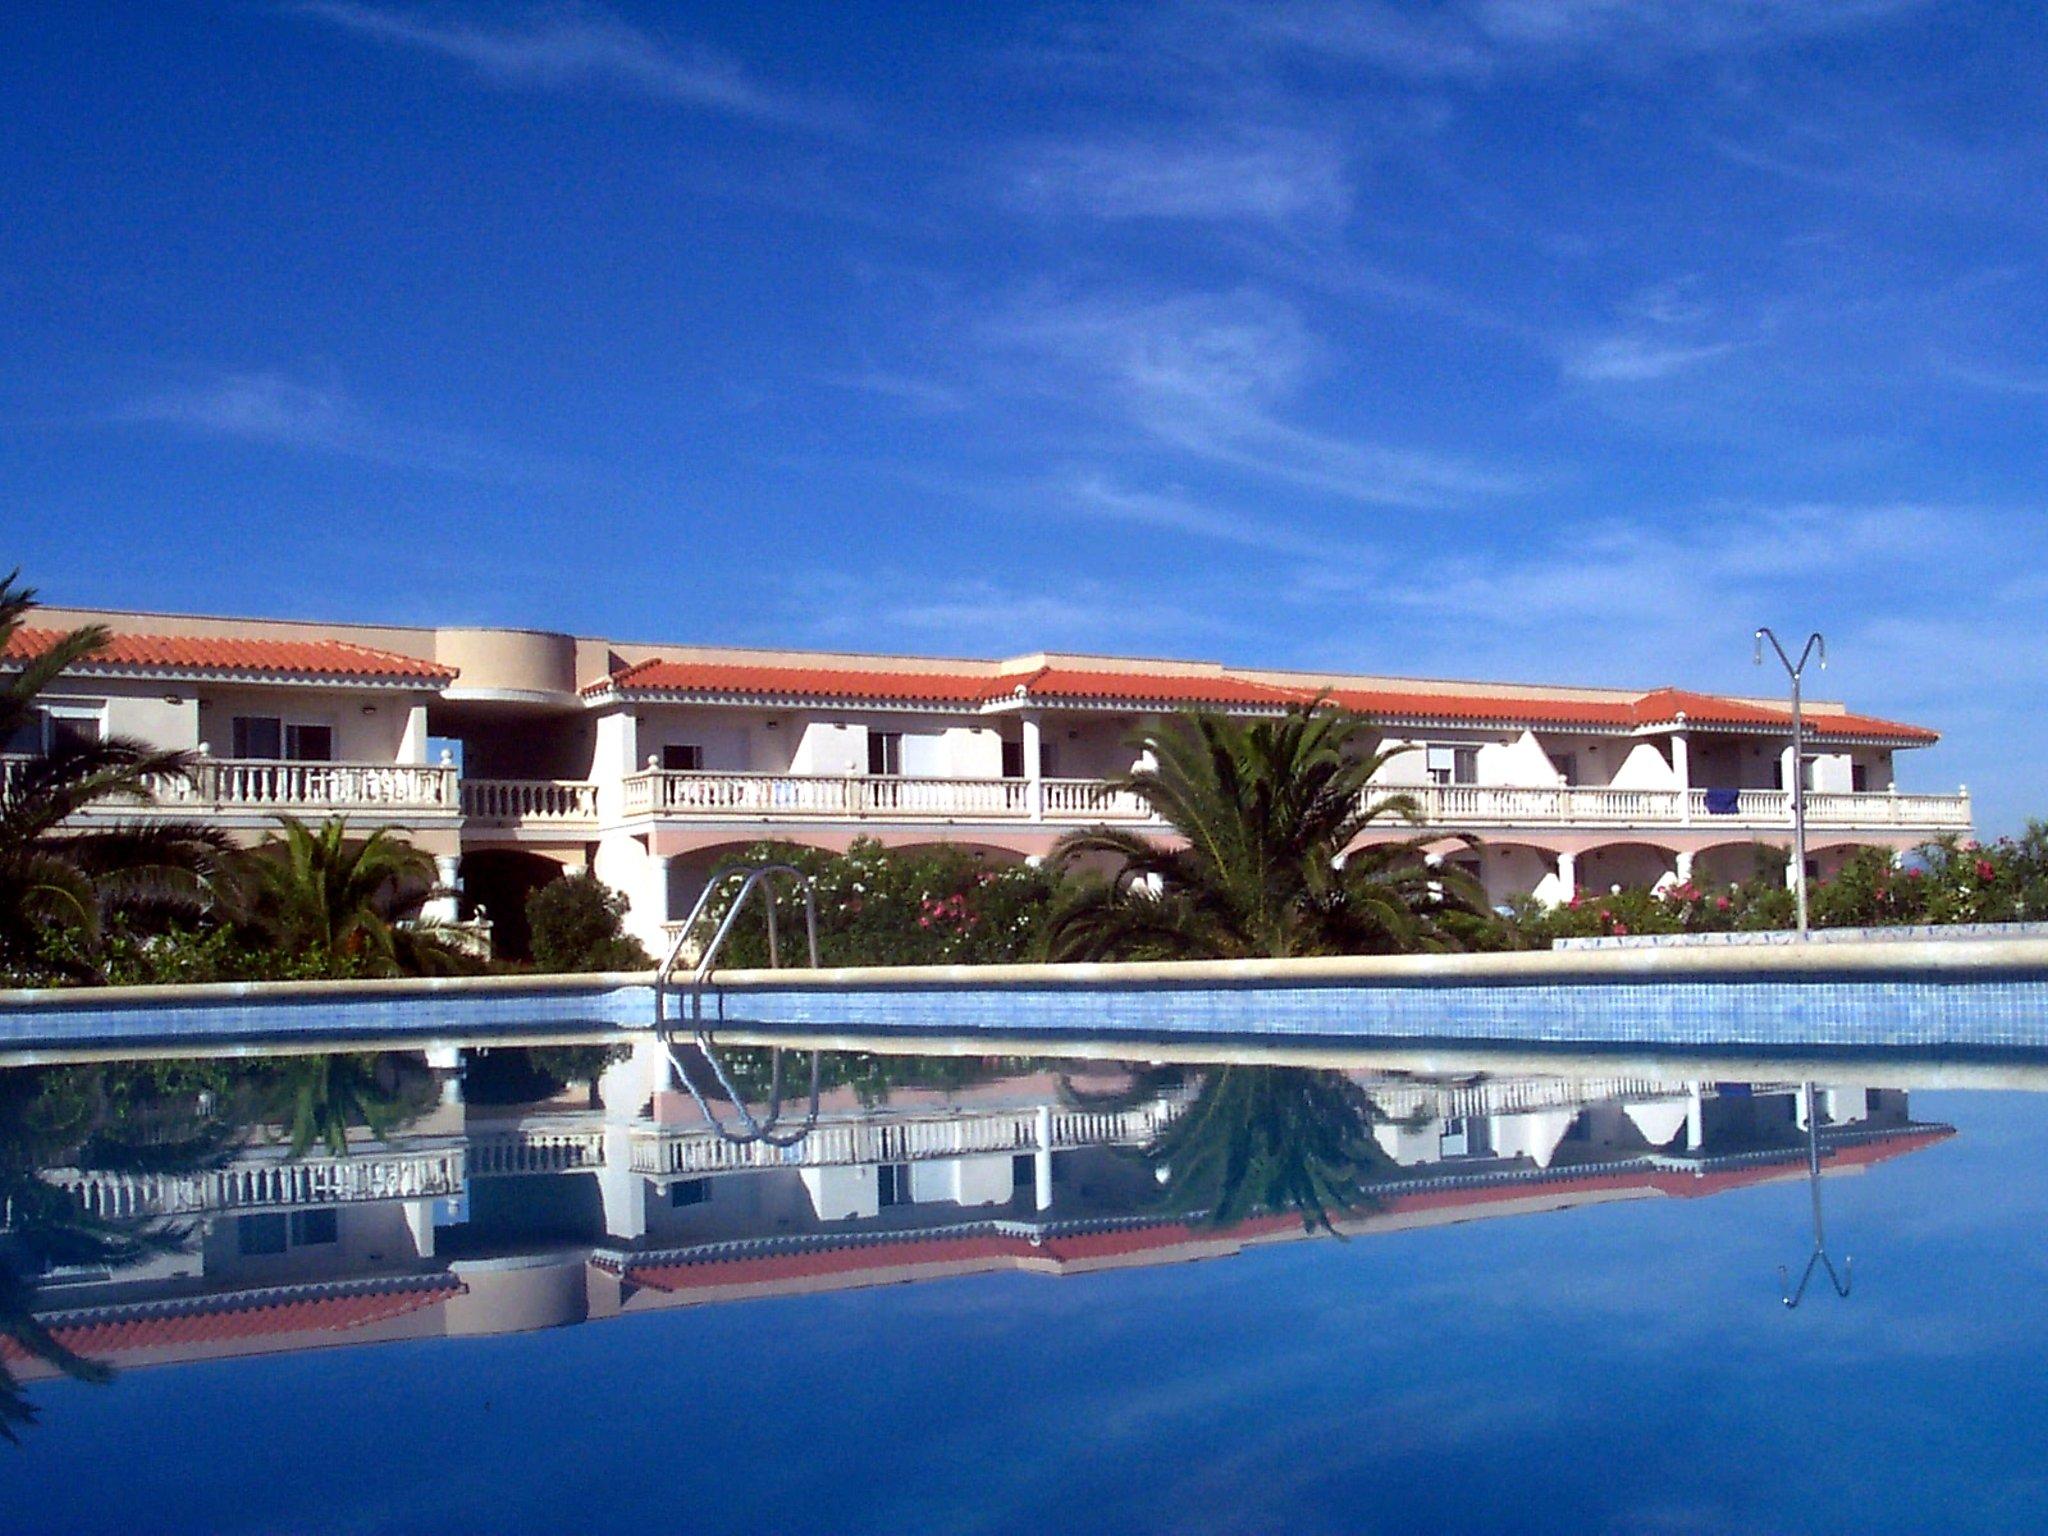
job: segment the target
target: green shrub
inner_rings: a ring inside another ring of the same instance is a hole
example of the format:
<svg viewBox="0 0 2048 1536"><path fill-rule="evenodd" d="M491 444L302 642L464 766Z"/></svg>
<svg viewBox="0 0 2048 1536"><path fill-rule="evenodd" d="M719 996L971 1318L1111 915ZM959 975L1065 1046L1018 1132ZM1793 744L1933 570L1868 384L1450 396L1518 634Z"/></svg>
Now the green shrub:
<svg viewBox="0 0 2048 1536"><path fill-rule="evenodd" d="M648 969L655 963L638 940L623 934L626 899L586 872L559 878L537 888L526 901L526 916L530 928L534 968L543 972L595 972Z"/></svg>
<svg viewBox="0 0 2048 1536"><path fill-rule="evenodd" d="M861 838L843 855L784 844L763 843L746 850L744 860L788 862L815 878L821 960L825 965L984 964L1034 960L1043 956L1045 927L1065 878L1049 867L995 862L954 846L898 851ZM765 966L768 961L766 929L757 894L749 902L719 958L721 967ZM804 962L803 900L790 881L777 880L775 890L784 964ZM707 938L730 897L714 902L699 940Z"/></svg>

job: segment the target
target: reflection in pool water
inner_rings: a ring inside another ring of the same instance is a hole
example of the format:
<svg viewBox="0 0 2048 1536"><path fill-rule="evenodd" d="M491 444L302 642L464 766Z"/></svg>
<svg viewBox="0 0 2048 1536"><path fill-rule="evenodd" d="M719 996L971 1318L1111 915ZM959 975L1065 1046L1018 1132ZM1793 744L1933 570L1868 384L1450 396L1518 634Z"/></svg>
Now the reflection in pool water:
<svg viewBox="0 0 2048 1536"><path fill-rule="evenodd" d="M108 1415L183 1402L182 1437L211 1455L264 1385L379 1372L398 1395L425 1404L469 1370L504 1371L506 1357L420 1355L423 1344L643 1317L637 1350L684 1397L746 1374L755 1305L811 1352L763 1355L783 1387L775 1412L856 1441L934 1433L916 1394L935 1392L977 1340L1038 1318L1025 1350L1079 1361L1102 1386L1084 1411L1051 1394L1102 1432L1180 1366L1131 1354L1129 1302L1142 1294L1149 1330L1183 1314L1198 1339L1227 1317L1246 1343L1198 1347L1212 1413L1231 1411L1233 1373L1258 1370L1255 1317L1351 1292L1346 1264L1399 1262L1383 1298L1496 1252L1503 1289L1535 1236L1561 1294L1612 1283L1616 1241L1639 1234L1631 1267L1645 1285L1677 1259L1687 1229L1730 1231L1722 1217L1647 1218L1650 1210L1727 1208L1745 1235L1779 1250L1726 1289L1782 1317L1768 1281L1805 1208L1810 1138L1821 1178L1898 1167L1955 1133L1901 1090L1831 1083L1808 1094L1801 1083L1679 1080L1656 1075L1447 1075L1223 1063L1179 1065L841 1053L826 1056L819 1123L794 1146L728 1140L706 1126L686 1087L643 1050L547 1060L507 1051L427 1058L389 1054L16 1069L0 1075L0 1156L7 1200L0 1296L5 1425L25 1440L17 1454L70 1469ZM827 1407L863 1374L843 1346L904 1309L873 1286L916 1280L926 1334L893 1336L855 1422ZM895 1495L802 1479L794 1523L874 1525ZM623 1385L583 1380L578 1402L616 1437L634 1394ZM585 1353L557 1342L500 1381L523 1395ZM1403 1350L1456 1352L1460 1327L1430 1302ZM981 1290L1002 1274L1095 1277L1078 1293ZM1220 1524L1301 1520L1299 1502L1283 1489ZM87 1499L57 1498L44 1529L117 1520ZM987 1525L1030 1524L1029 1495L1012 1486L986 1503ZM366 1528L414 1528L390 1507L346 1487ZM1308 1258L1328 1231L1390 1259ZM737 1051L725 1065L740 1093L760 1092L760 1060ZM1409 1512L1459 1524L1458 1504L1420 1499ZM237 1525L201 1498L191 1529ZM125 1373L109 1391L67 1389L112 1367ZM418 1524L459 1530L473 1523L447 1510ZM959 1411L1011 1421L970 1392ZM663 1453L693 1463L705 1448L686 1438ZM1861 1209L1857 1243L1883 1244ZM955 1489L953 1524L977 1506ZM354 1346L415 1340L395 1353ZM1548 1349L1532 1317L1528 1351Z"/></svg>

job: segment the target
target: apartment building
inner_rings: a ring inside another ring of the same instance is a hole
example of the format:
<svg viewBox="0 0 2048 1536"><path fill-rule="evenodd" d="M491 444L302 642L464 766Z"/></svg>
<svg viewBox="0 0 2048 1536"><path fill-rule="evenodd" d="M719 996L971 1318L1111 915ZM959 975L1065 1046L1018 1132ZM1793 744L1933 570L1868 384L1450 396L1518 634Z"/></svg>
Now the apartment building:
<svg viewBox="0 0 2048 1536"><path fill-rule="evenodd" d="M1371 717L1369 747L1403 747L1378 782L1413 796L1446 857L1467 863L1497 900L1528 893L1545 900L1673 880L1732 881L1787 864L1793 775L1805 784L1813 870L1824 877L1854 845L1902 847L1972 827L1968 795L1906 792L1894 777L1897 754L1937 741L1935 731L1809 701L1804 762L1795 765L1783 702L1691 692L1448 682L1050 653L978 660L639 644L540 631L372 626L44 608L0 660L15 667L79 623L107 625L112 644L61 679L14 755L72 732L129 734L201 756L191 783L164 786L163 803L253 841L282 813L398 828L438 859L444 879L489 912L515 913L526 891L566 868L589 868L627 897L633 931L658 948L718 862L763 837L841 850L859 836L900 847L952 842L997 860L1042 858L1065 832L1091 824L1154 826L1143 804L1109 785L1136 762L1132 735L1146 720L1197 706L1258 718L1321 695ZM1373 837L1414 835L1391 823Z"/></svg>

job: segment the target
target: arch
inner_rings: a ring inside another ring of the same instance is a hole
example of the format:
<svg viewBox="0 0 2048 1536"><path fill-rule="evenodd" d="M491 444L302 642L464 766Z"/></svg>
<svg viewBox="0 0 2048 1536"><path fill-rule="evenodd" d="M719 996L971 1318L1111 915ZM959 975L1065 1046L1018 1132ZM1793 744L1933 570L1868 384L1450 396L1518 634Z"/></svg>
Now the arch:
<svg viewBox="0 0 2048 1536"><path fill-rule="evenodd" d="M471 848L461 859L460 874L465 907L487 916L492 926L492 951L495 958L524 960L531 958L531 936L526 917L526 902L535 889L583 866L580 859L542 854L520 847Z"/></svg>
<svg viewBox="0 0 2048 1536"><path fill-rule="evenodd" d="M1604 842L1579 855L1576 864L1578 890L1588 896L1604 893L1617 886L1626 889L1650 889L1667 876L1676 877L1677 851L1660 844L1630 839Z"/></svg>

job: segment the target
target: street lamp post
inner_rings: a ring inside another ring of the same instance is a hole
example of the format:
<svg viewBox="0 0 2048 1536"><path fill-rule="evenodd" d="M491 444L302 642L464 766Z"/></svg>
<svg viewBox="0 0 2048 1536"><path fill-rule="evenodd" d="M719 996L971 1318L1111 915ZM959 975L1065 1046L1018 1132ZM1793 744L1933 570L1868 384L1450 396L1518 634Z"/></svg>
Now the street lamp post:
<svg viewBox="0 0 2048 1536"><path fill-rule="evenodd" d="M1809 658L1816 657L1823 671L1826 666L1826 648L1823 636L1818 632L1810 633L1795 663L1770 627L1759 627L1754 633L1754 664L1762 665L1764 641L1768 640L1789 676L1792 729L1792 758L1790 782L1794 822L1794 880L1799 938L1803 941L1809 937L1809 915L1807 886L1802 698L1801 687L1803 670Z"/></svg>

